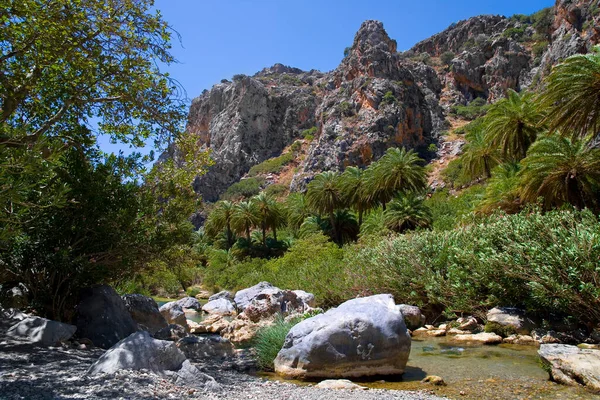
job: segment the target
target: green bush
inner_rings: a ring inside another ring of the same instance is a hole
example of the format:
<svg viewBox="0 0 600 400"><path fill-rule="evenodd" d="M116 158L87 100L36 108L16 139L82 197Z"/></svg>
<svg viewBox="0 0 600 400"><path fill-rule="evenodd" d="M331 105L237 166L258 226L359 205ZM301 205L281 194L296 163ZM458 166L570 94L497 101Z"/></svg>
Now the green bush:
<svg viewBox="0 0 600 400"><path fill-rule="evenodd" d="M400 236L384 241L379 240L347 256L343 264L353 266L350 277L355 287L367 288L374 293L393 293L397 302L419 305L429 314L438 315L444 311L458 313L463 312L482 316L493 306L518 306L542 317L553 313L573 317L582 324L597 324L600 320L600 270L597 263L600 258L600 225L597 217L588 211L555 211L544 214L530 210L516 215L496 215L467 226L444 232L433 231Z"/></svg>
<svg viewBox="0 0 600 400"><path fill-rule="evenodd" d="M541 57L548 47L548 41L540 41L532 46L532 51L535 58Z"/></svg>
<svg viewBox="0 0 600 400"><path fill-rule="evenodd" d="M385 93L381 102L381 105L395 104L397 101L397 100L392 91L389 91Z"/></svg>
<svg viewBox="0 0 600 400"><path fill-rule="evenodd" d="M256 177L251 178L243 179L229 187L224 194L221 195L221 200L238 200L248 198L258 194L261 190L262 186L265 182L264 178Z"/></svg>
<svg viewBox="0 0 600 400"><path fill-rule="evenodd" d="M510 38L514 40L519 41L523 40L525 32L525 27L513 27L506 29L502 34L502 36L506 38Z"/></svg>
<svg viewBox="0 0 600 400"><path fill-rule="evenodd" d="M512 335L517 333L516 329L512 326L505 326L498 323L492 322L487 322L484 327L484 332L490 333L494 333L503 337L504 338Z"/></svg>
<svg viewBox="0 0 600 400"><path fill-rule="evenodd" d="M463 118L469 120L473 120L486 114L490 106L487 104L485 99L478 97L471 101L467 106L461 105L456 105L452 107L450 113Z"/></svg>
<svg viewBox="0 0 600 400"><path fill-rule="evenodd" d="M267 195L275 197L280 197L285 194L288 190L290 188L286 185L282 184L273 184L266 187L265 192Z"/></svg>
<svg viewBox="0 0 600 400"><path fill-rule="evenodd" d="M455 55L454 53L450 51L447 51L443 53L440 58L443 64L447 66L449 66L452 62L453 58L454 60Z"/></svg>
<svg viewBox="0 0 600 400"><path fill-rule="evenodd" d="M195 297L200 293L200 289L196 287L190 287L186 289L186 295L190 297Z"/></svg>
<svg viewBox="0 0 600 400"><path fill-rule="evenodd" d="M312 127L312 128L304 130L301 132L301 136L308 141L312 141L317 133L318 132L318 128L316 127Z"/></svg>
<svg viewBox="0 0 600 400"><path fill-rule="evenodd" d="M266 160L263 162L250 168L248 174L251 178L261 174L278 173L289 163L294 160L294 155L291 151L278 157L276 157Z"/></svg>

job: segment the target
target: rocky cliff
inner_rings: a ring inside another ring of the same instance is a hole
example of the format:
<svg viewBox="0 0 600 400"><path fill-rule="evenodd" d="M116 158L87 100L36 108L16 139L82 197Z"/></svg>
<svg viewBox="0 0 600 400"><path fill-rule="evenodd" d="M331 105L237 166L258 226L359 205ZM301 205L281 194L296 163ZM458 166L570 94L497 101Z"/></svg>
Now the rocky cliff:
<svg viewBox="0 0 600 400"><path fill-rule="evenodd" d="M453 106L481 98L491 102L503 97L507 89L523 90L537 85L554 64L573 54L589 51L600 39L600 0L558 0L555 6L530 16L480 16L453 24L446 30L417 44L409 51L400 53L380 22L368 20L362 24L340 65L332 72L305 71L277 64L252 76L236 75L232 81L224 80L194 100L190 109L187 130L189 134L196 135L203 146L211 149L215 164L208 173L195 181L195 189L209 201L214 201L232 184L244 177L251 167L281 154L295 141L300 141L302 150L296 156L295 169L284 183L294 190L302 190L314 174L324 170L341 170L350 165L366 165L379 158L389 146L405 146L423 150L448 127L447 117Z"/></svg>

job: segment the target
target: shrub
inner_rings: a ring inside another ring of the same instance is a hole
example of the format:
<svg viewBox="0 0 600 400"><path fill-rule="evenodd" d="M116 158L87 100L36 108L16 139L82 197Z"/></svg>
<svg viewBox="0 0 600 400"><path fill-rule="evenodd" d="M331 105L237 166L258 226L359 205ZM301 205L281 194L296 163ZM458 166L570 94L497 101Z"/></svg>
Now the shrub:
<svg viewBox="0 0 600 400"><path fill-rule="evenodd" d="M339 104L339 110L342 116L350 117L350 116L354 115L353 105L348 102L344 101Z"/></svg>
<svg viewBox="0 0 600 400"><path fill-rule="evenodd" d="M502 36L506 38L510 38L517 41L521 41L523 39L525 32L525 28L523 27L513 27L506 29L502 34Z"/></svg>
<svg viewBox="0 0 600 400"><path fill-rule="evenodd" d="M300 141L294 141L290 148L290 151L293 153L297 153L301 150L302 144Z"/></svg>
<svg viewBox="0 0 600 400"><path fill-rule="evenodd" d="M382 99L381 104L382 105L394 104L398 101L397 100L392 91L387 91L389 92L386 92Z"/></svg>
<svg viewBox="0 0 600 400"><path fill-rule="evenodd" d="M541 57L546 50L548 46L548 41L542 41L537 43L532 46L532 51L535 58Z"/></svg>
<svg viewBox="0 0 600 400"><path fill-rule="evenodd" d="M312 128L304 130L301 132L301 136L305 139L309 141L312 141L317 133L318 132L318 128L316 127L312 127Z"/></svg>
<svg viewBox="0 0 600 400"><path fill-rule="evenodd" d="M261 174L278 173L289 163L294 160L294 155L291 151L278 157L276 157L266 160L261 163L250 168L248 174L251 178Z"/></svg>
<svg viewBox="0 0 600 400"><path fill-rule="evenodd" d="M200 293L200 289L196 287L190 287L186 289L186 295L190 297L195 297Z"/></svg>
<svg viewBox="0 0 600 400"><path fill-rule="evenodd" d="M234 82L238 82L246 78L247 76L244 74L237 74L233 76L232 79Z"/></svg>
<svg viewBox="0 0 600 400"><path fill-rule="evenodd" d="M356 287L372 288L373 292L393 293L397 301L417 305L429 313L437 315L443 311L458 313L462 312L484 316L487 310L495 306L516 306L543 317L549 317L549 313L573 317L582 324L597 324L600 320L600 274L597 265L600 254L600 225L597 217L588 211L554 211L544 214L536 211L528 210L516 215L495 215L468 226L444 232L421 232L372 243L348 255L343 264L353 266L350 278Z"/></svg>
<svg viewBox="0 0 600 400"><path fill-rule="evenodd" d="M281 316L277 316L273 324L267 326L262 328L258 331L254 340L254 347L256 350L258 366L261 370L268 371L274 371L274 360L283 346L287 335L293 326L297 324L297 321L286 321Z"/></svg>
<svg viewBox="0 0 600 400"><path fill-rule="evenodd" d="M455 55L453 52L449 51L447 51L442 54L440 58L443 64L447 66L449 66L452 62L453 58L454 60Z"/></svg>
<svg viewBox="0 0 600 400"><path fill-rule="evenodd" d="M504 338L512 335L517 333L516 329L512 326L505 326L495 322L487 322L484 327L484 332L490 333L494 333L503 337Z"/></svg>
<svg viewBox="0 0 600 400"><path fill-rule="evenodd" d="M265 192L267 195L275 197L280 197L284 195L288 190L290 188L286 185L282 184L273 184L266 187Z"/></svg>
<svg viewBox="0 0 600 400"><path fill-rule="evenodd" d="M467 106L461 105L456 105L452 107L450 113L463 118L469 120L473 120L486 114L490 106L487 104L485 99L478 97L471 101Z"/></svg>
<svg viewBox="0 0 600 400"><path fill-rule="evenodd" d="M261 190L262 185L264 185L265 179L257 177L253 177L251 178L243 179L236 183L235 183L228 188L225 193L221 195L221 200L238 200L248 198L258 194Z"/></svg>

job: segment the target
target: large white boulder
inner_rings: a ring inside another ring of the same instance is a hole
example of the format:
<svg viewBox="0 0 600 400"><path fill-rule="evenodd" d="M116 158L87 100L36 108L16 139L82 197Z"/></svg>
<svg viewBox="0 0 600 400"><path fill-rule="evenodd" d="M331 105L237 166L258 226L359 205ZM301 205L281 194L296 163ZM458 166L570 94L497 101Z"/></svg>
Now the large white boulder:
<svg viewBox="0 0 600 400"><path fill-rule="evenodd" d="M400 375L404 372L410 351L411 341L402 313L397 308L391 295L383 294L350 300L327 312L305 320L294 326L288 334L283 347L278 354L274 363L276 373L289 378L310 378L314 377L339 378L380 375Z"/></svg>
<svg viewBox="0 0 600 400"><path fill-rule="evenodd" d="M600 350L590 349L581 349L575 346L560 344L542 344L538 352L543 364L549 367L551 379L557 382L568 385L576 385L580 384L595 391L600 391Z"/></svg>
<svg viewBox="0 0 600 400"><path fill-rule="evenodd" d="M225 298L219 298L214 300L211 300L202 307L202 311L203 311L209 314L224 315L234 315L236 312L235 305L234 307L233 303Z"/></svg>
<svg viewBox="0 0 600 400"><path fill-rule="evenodd" d="M44 346L51 346L67 340L71 338L77 329L76 326L54 321L39 317L32 316L23 319L8 329L7 334L10 337L21 340L24 340L30 343L37 344Z"/></svg>
<svg viewBox="0 0 600 400"><path fill-rule="evenodd" d="M262 294L276 294L282 291L278 288L267 282L261 282L256 285L239 291L235 294L234 301L240 312L244 311L247 306L257 297Z"/></svg>
<svg viewBox="0 0 600 400"><path fill-rule="evenodd" d="M486 317L487 321L498 324L505 327L509 327L513 329L515 334L516 333L524 335L529 335L536 326L535 322L530 318L526 314L523 310L513 307L495 307L488 312Z"/></svg>
<svg viewBox="0 0 600 400"><path fill-rule="evenodd" d="M175 303L179 305L180 307L184 309L200 311L202 307L201 303L196 298L188 296L178 300Z"/></svg>

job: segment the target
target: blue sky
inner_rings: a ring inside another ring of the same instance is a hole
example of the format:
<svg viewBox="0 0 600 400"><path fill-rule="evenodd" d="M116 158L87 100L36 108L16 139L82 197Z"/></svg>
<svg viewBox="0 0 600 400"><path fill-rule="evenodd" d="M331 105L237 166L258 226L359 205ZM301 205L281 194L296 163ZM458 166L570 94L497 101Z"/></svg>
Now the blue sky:
<svg viewBox="0 0 600 400"><path fill-rule="evenodd" d="M181 36L181 44L175 39L172 52L180 62L167 68L172 77L178 80L186 90L188 98L192 99L224 78L230 79L234 74L241 73L251 75L277 62L306 70L315 69L326 71L334 69L342 59L344 48L351 45L356 32L364 20L371 19L382 21L390 37L398 42L398 50L406 50L419 41L443 30L453 22L482 14L497 14L509 16L513 14L528 14L553 5L553 0L480 0L450 1L446 0L424 1L384 0L374 1L338 0L157 0L155 4L164 17ZM108 145L107 140L101 138L101 147L107 151L121 149L119 145Z"/></svg>

